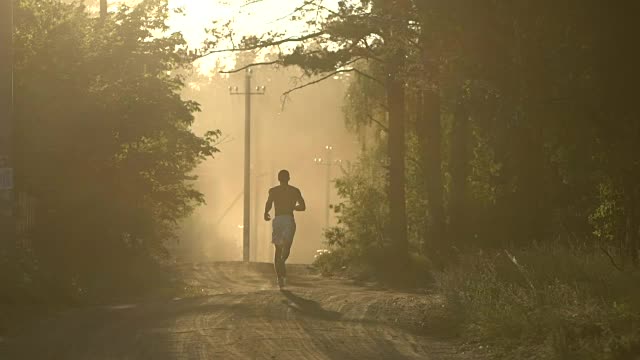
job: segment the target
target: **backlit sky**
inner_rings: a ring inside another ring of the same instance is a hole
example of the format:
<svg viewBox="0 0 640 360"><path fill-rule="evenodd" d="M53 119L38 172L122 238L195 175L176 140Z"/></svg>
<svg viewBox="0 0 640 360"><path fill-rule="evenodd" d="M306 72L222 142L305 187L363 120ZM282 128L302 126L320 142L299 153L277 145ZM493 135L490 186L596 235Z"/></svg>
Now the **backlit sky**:
<svg viewBox="0 0 640 360"><path fill-rule="evenodd" d="M289 34L301 34L309 31L303 21L290 21L291 13L298 7L303 4L306 0L168 0L171 9L183 8L183 14L173 14L169 20L170 32L181 31L191 48L198 48L206 37L205 28L211 28L214 21L224 24L230 21L235 34L234 40L238 41L245 35L259 35L274 30L280 32L285 31ZM198 64L205 73L211 70L219 59L225 67L233 67L233 54L227 53L202 59ZM118 5L125 3L130 6L140 2L140 0L108 0L110 11L115 11ZM91 11L97 13L99 9L99 0L84 0ZM330 9L336 9L339 0L320 0L323 6ZM62 0L68 2L74 0Z"/></svg>
<svg viewBox="0 0 640 360"><path fill-rule="evenodd" d="M234 38L237 42L245 35L253 35L265 33L272 30L283 31L293 34L306 32L305 25L302 21L296 22L290 21L290 15L292 11L302 4L305 0L263 0L259 1L237 0L169 0L171 9L180 8L184 9L184 14L173 14L169 24L172 31L181 31L192 47L198 47L206 37L205 28L211 27L214 19L223 24L231 20L235 34ZM200 61L200 65L203 71L207 71L213 67L218 58L225 64L229 63L228 59L232 56L228 54L217 57L211 56ZM324 0L323 5L332 8L336 6L338 0Z"/></svg>
<svg viewBox="0 0 640 360"><path fill-rule="evenodd" d="M290 16L294 9L303 4L305 0L169 0L169 5L171 9L183 8L183 14L173 14L169 20L170 32L180 31L189 43L191 48L198 48L206 37L205 28L211 28L214 21L224 24L231 20L235 35L234 40L238 41L245 35L258 35L274 30L280 32L285 31L290 34L300 34L308 31L303 21L291 21ZM211 70L218 59L228 67L232 65L233 54L223 54L218 56L211 56L198 62L204 72ZM125 3L132 6L141 0L108 0L110 11L115 11L118 5ZM99 9L99 0L84 0L91 11L97 13ZM327 8L335 9L339 0L322 0L322 5ZM62 0L69 2L73 0Z"/></svg>

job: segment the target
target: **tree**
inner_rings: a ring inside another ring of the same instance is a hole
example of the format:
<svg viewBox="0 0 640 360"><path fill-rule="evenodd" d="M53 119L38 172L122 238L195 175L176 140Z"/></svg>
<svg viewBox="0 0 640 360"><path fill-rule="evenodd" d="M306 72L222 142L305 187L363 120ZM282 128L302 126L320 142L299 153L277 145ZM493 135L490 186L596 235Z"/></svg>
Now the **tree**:
<svg viewBox="0 0 640 360"><path fill-rule="evenodd" d="M292 37L286 37L279 34L268 34L260 39L253 37L244 39L236 49L209 49L206 54L222 51L244 51L277 46L289 43L300 43L290 52L281 52L276 60L267 62L251 64L247 66L271 64L302 67L308 76L319 76L312 83L328 78L342 72L354 72L372 79L386 90L386 105L388 116L388 165L389 171L388 200L390 208L390 221L386 236L392 239L390 244L398 264L403 264L408 252L405 187L405 81L402 76L404 65L404 49L403 45L409 2L385 0L352 4L340 2L338 11L330 10L322 6L321 2L308 1L297 10L302 18L311 9L328 13L327 18L319 22L310 21L309 24L318 28L308 34ZM380 76L371 75L351 66L361 60L380 62ZM214 37L222 38L227 35L213 32ZM213 40L210 44L215 45L217 41Z"/></svg>
<svg viewBox="0 0 640 360"><path fill-rule="evenodd" d="M181 34L154 35L166 31L167 1L147 0L132 8L123 6L109 18L99 20L90 17L81 6L53 1L19 0L16 5L15 58L15 89L18 142L18 162L17 175L26 190L38 199L38 221L32 236L33 246L42 270L40 275L56 286L67 287L69 291L83 291L130 280L129 270L144 263L146 259L158 259L167 255L163 243L173 239L177 222L204 201L203 195L194 189L192 171L201 160L214 155L217 132L208 132L202 137L195 136L190 129L198 104L181 98L180 91L184 85L184 74L192 62Z"/></svg>
<svg viewBox="0 0 640 360"><path fill-rule="evenodd" d="M344 71L359 74L347 102L348 120L363 126L372 125L382 136L369 138L387 145L389 184L387 198L390 208L387 234L395 235L391 246L403 253L415 251L417 242L421 242L419 253L437 258L451 258L440 255L450 248L527 246L533 243L583 242L616 250L628 263L637 263L640 226L638 207L638 113L630 96L637 77L637 54L630 45L635 26L629 15L635 12L637 4L618 4L604 10L598 1L494 1L482 5L460 0L446 1L380 1L341 2L337 9L326 9L320 2L306 1L293 15L306 22L308 12L317 11L326 15L322 20L309 20L310 32L293 36L272 33L260 38L247 38L237 50L296 44L294 50L282 52L272 64L302 66L313 79L310 84ZM355 205L363 193L344 183L344 195ZM360 228L360 217L350 211L343 214L347 227ZM350 174L345 180L361 183L360 174ZM373 172L363 156L361 171ZM417 213L425 214L426 222L418 218ZM407 203L406 194L417 204Z"/></svg>

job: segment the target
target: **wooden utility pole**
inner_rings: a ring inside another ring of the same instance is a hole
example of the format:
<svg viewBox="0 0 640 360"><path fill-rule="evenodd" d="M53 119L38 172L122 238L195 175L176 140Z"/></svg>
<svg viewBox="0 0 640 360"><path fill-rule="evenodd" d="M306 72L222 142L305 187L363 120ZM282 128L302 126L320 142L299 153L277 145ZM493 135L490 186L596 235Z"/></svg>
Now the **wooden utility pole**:
<svg viewBox="0 0 640 360"><path fill-rule="evenodd" d="M250 154L251 148L250 144L251 140L250 132L251 128L251 95L263 95L265 91L265 86L257 86L252 92L251 83L252 69L247 69L245 77L245 88L244 92L238 92L237 87L229 87L230 95L245 95L245 139L244 178L244 201L243 224L243 261L250 262L250 204L250 194L251 190L250 185L250 164L251 158Z"/></svg>

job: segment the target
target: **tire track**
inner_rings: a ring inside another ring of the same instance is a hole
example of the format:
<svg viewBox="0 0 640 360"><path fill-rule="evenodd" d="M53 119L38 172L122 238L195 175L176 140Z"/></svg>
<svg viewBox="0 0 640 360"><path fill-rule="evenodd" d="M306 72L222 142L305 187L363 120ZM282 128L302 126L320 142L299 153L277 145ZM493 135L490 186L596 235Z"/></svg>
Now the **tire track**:
<svg viewBox="0 0 640 360"><path fill-rule="evenodd" d="M284 292L275 289L271 280L273 271L270 264L213 263L194 266L180 266L179 271L187 283L206 290L204 296L160 302L119 306L76 309L46 321L17 337L0 344L0 359L87 359L91 360L138 359L265 359L272 360L425 359L464 359L450 343L443 343L418 334L414 334L376 318L376 308L384 298L398 295L390 292L354 286L344 281L325 279L309 274L303 266L293 266L290 271L292 286Z"/></svg>

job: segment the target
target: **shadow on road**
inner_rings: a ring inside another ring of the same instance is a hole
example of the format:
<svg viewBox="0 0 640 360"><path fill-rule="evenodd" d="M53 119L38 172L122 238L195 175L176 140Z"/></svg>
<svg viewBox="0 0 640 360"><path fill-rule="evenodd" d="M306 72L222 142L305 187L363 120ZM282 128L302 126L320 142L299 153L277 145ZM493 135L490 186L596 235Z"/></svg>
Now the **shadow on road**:
<svg viewBox="0 0 640 360"><path fill-rule="evenodd" d="M287 299L282 301L293 309L305 315L326 320L336 321L341 319L342 314L338 312L323 309L318 302L300 297L288 290L281 290L281 292Z"/></svg>

